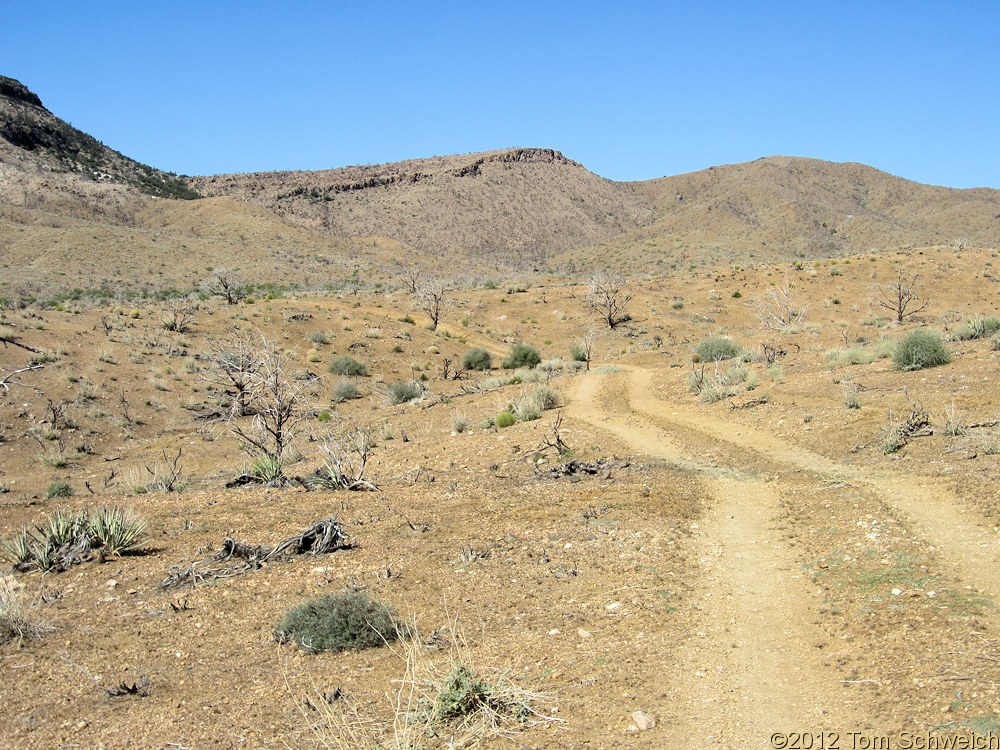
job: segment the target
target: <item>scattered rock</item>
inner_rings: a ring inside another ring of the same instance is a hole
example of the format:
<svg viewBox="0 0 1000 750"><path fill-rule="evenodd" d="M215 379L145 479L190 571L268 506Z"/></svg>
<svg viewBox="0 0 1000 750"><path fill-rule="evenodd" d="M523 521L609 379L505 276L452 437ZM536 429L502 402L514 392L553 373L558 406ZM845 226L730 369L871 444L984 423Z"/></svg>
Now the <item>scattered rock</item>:
<svg viewBox="0 0 1000 750"><path fill-rule="evenodd" d="M639 710L630 714L637 731L648 731L656 726L656 722L653 716L643 711Z"/></svg>

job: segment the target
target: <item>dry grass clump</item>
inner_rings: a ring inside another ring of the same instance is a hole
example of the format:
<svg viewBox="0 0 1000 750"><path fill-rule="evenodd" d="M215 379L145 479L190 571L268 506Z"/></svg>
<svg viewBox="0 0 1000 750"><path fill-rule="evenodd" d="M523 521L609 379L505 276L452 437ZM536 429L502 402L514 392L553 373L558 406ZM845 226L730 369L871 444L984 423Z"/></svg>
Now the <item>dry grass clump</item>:
<svg viewBox="0 0 1000 750"><path fill-rule="evenodd" d="M35 617L33 606L28 602L23 585L17 582L12 575L0 576L0 644L15 640L40 638L53 630L52 626Z"/></svg>

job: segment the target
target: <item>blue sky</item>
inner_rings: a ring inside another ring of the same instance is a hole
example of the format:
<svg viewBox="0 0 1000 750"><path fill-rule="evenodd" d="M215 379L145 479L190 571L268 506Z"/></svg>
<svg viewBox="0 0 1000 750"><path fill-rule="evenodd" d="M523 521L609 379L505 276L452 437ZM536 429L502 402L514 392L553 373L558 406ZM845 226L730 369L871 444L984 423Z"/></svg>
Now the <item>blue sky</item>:
<svg viewBox="0 0 1000 750"><path fill-rule="evenodd" d="M619 180L647 179L778 154L863 162L909 179L955 187L1000 186L1000 2L659 2L302 2L222 1L124 2L8 2L0 32L0 74L17 78L34 90L51 111L125 154L157 167L185 174L327 168L515 146L555 147L604 177Z"/></svg>

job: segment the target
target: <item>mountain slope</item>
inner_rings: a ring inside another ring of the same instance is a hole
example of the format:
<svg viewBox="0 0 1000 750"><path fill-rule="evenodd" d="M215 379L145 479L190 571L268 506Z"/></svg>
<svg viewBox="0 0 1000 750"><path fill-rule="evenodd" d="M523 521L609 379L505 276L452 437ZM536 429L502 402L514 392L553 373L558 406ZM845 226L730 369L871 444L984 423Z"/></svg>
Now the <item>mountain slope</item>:
<svg viewBox="0 0 1000 750"><path fill-rule="evenodd" d="M992 247L1000 246L1000 190L982 188L961 190L927 185L900 178L862 164L829 162L807 158L776 156L632 184L653 203L657 218L652 223L610 241L560 254L553 262L576 269L593 265L626 265L644 267L753 260L778 261L947 244Z"/></svg>
<svg viewBox="0 0 1000 750"><path fill-rule="evenodd" d="M44 107L39 97L17 80L0 76L0 138L8 144L7 153L13 153L9 147L28 153L49 165L53 169L77 173L97 181L117 183L134 186L143 192L157 197L194 198L199 197L184 180L135 161L103 145L96 139L55 116Z"/></svg>
<svg viewBox="0 0 1000 750"><path fill-rule="evenodd" d="M926 185L897 177L861 164L828 162L795 157L769 157L742 164L729 165L640 184L656 201L659 217L651 231L663 233L691 233L734 234L754 241L783 242L799 250L864 249L871 245L937 244L963 238L978 246L1000 242L1000 191L987 189L960 190Z"/></svg>

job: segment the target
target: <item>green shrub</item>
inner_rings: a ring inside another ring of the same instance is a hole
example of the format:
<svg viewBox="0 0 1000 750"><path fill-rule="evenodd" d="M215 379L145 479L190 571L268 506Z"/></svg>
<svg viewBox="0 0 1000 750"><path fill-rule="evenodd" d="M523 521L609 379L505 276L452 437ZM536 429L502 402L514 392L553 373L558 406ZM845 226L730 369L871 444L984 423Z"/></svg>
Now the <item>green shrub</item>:
<svg viewBox="0 0 1000 750"><path fill-rule="evenodd" d="M356 650L376 647L394 641L406 634L407 629L399 620L398 615L389 606L373 601L366 593L354 592L343 592L324 596L299 604L288 611L277 625L276 633L281 638L295 643L310 652Z"/></svg>
<svg viewBox="0 0 1000 750"><path fill-rule="evenodd" d="M368 367L359 361L347 355L342 355L331 361L328 368L331 373L343 376L359 376L363 377L369 374Z"/></svg>
<svg viewBox="0 0 1000 750"><path fill-rule="evenodd" d="M419 397L422 393L422 389L419 383L412 381L396 381L388 386L388 392L390 403L396 405L409 402Z"/></svg>
<svg viewBox="0 0 1000 750"><path fill-rule="evenodd" d="M495 425L500 428L505 428L513 425L516 423L517 419L511 411L507 410L499 413L494 420Z"/></svg>
<svg viewBox="0 0 1000 750"><path fill-rule="evenodd" d="M503 361L502 366L505 369L528 368L533 368L541 362L541 357L538 351L533 347L522 342L514 344L507 358Z"/></svg>
<svg viewBox="0 0 1000 750"><path fill-rule="evenodd" d="M463 369L477 371L487 371L491 369L492 365L492 358L490 352L481 348L473 348L465 353L462 360Z"/></svg>
<svg viewBox="0 0 1000 750"><path fill-rule="evenodd" d="M709 362L720 361L733 358L740 354L740 350L736 343L728 337L722 336L710 336L699 343L695 350L700 360Z"/></svg>
<svg viewBox="0 0 1000 750"><path fill-rule="evenodd" d="M329 343L329 336L325 332L321 331L315 331L309 335L309 340L314 344L320 345L324 345Z"/></svg>
<svg viewBox="0 0 1000 750"><path fill-rule="evenodd" d="M570 348L570 354L572 361L585 363L588 362L588 356L586 348L580 344L573 344Z"/></svg>
<svg viewBox="0 0 1000 750"><path fill-rule="evenodd" d="M356 399L360 397L360 393L356 385L350 380L346 379L342 379L335 384L331 397L333 402L337 403L341 403L347 400Z"/></svg>
<svg viewBox="0 0 1000 750"><path fill-rule="evenodd" d="M47 499L60 498L64 498L71 497L74 493L72 486L67 482L63 480L58 480L51 483L47 490Z"/></svg>
<svg viewBox="0 0 1000 750"><path fill-rule="evenodd" d="M541 410L545 411L553 409L559 406L560 400L558 392L546 385L538 385L530 392L529 397Z"/></svg>
<svg viewBox="0 0 1000 750"><path fill-rule="evenodd" d="M944 344L942 337L938 332L927 329L916 329L905 336L897 343L893 356L893 363L898 370L911 371L947 364L951 361L950 354Z"/></svg>

